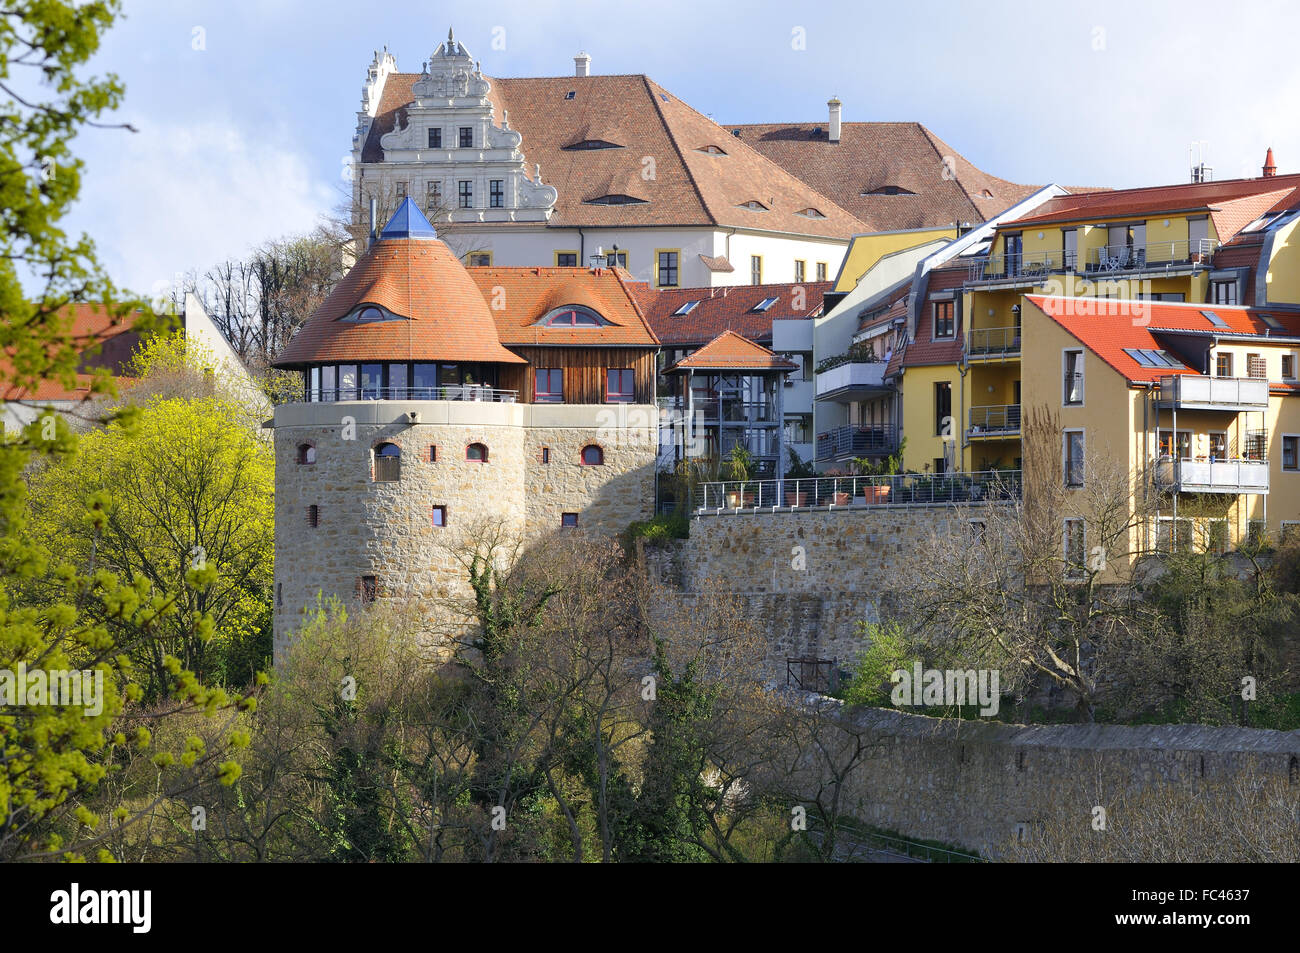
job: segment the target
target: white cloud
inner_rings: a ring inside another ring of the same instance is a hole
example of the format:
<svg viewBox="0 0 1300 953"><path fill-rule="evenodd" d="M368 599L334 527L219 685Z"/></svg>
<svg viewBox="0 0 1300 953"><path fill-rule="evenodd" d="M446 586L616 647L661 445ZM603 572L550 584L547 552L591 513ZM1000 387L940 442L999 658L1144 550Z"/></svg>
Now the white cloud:
<svg viewBox="0 0 1300 953"><path fill-rule="evenodd" d="M79 206L69 226L89 232L96 242L102 263L119 286L148 293L156 283L192 269L204 269L228 257L239 256L263 240L311 230L340 201L340 193L315 173L308 155L249 135L235 125L211 119L181 124L132 119L139 133L105 132L94 135L91 149L82 151L87 165Z"/></svg>

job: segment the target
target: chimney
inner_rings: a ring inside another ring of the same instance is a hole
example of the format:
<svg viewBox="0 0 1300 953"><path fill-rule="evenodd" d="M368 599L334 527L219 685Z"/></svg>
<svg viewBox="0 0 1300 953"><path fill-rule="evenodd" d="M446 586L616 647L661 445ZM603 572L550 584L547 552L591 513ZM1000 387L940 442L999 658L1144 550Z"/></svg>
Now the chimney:
<svg viewBox="0 0 1300 953"><path fill-rule="evenodd" d="M590 69L591 57L584 52L581 52L574 57L575 71L575 76L580 77L585 77L590 75Z"/></svg>
<svg viewBox="0 0 1300 953"><path fill-rule="evenodd" d="M377 226L376 222L377 216L377 198L371 197L369 203L369 235L368 248L372 246L375 242L377 237Z"/></svg>
<svg viewBox="0 0 1300 953"><path fill-rule="evenodd" d="M1262 171L1263 177L1275 177L1277 170L1272 149L1270 146L1267 151L1265 162Z"/></svg>
<svg viewBox="0 0 1300 953"><path fill-rule="evenodd" d="M833 97L828 101L829 115L828 140L833 143L839 142L841 138L841 119L842 103L837 97Z"/></svg>

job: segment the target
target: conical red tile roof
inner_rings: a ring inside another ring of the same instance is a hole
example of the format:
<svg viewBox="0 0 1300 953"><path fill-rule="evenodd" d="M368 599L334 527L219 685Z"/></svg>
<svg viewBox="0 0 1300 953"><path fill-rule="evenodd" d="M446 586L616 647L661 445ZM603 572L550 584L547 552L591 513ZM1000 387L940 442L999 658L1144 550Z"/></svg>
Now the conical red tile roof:
<svg viewBox="0 0 1300 953"><path fill-rule="evenodd" d="M484 297L457 257L438 239L405 237L381 239L363 256L299 330L275 362L276 367L291 368L320 363L420 361L526 363L500 344L495 323ZM365 305L377 305L403 319L368 323L338 320Z"/></svg>

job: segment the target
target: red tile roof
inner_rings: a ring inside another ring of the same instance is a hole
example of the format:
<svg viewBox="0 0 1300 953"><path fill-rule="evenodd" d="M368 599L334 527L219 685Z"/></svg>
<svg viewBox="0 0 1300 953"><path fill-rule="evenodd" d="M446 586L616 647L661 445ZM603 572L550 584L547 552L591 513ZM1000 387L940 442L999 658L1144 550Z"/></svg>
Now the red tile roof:
<svg viewBox="0 0 1300 953"><path fill-rule="evenodd" d="M1290 207L1300 201L1300 174L1261 178L1169 185L1110 191L1074 194L1053 198L1038 208L1033 215L1003 223L1002 228L1137 217L1154 214L1205 210L1212 215L1220 241L1227 241L1245 225L1271 208Z"/></svg>
<svg viewBox="0 0 1300 953"><path fill-rule="evenodd" d="M530 172L539 163L543 181L560 192L549 226L555 227L660 225L746 227L841 239L868 229L865 224L804 181L768 159L643 75L603 75L582 77L488 78L496 124L508 111L510 127L522 135L521 149ZM417 74L397 73L387 75L376 115L362 150L362 162L383 162L380 137L405 122ZM649 200L643 205L592 205L588 200L612 193L629 194ZM592 138L609 140L623 148L565 149L576 142ZM738 207L749 201L761 201L770 211L756 212ZM726 154L713 156L699 150L716 145ZM798 213L815 207L825 217L813 218ZM653 175L646 177L646 156L654 158ZM467 231L474 225L457 225Z"/></svg>
<svg viewBox="0 0 1300 953"><path fill-rule="evenodd" d="M640 308L661 342L666 345L700 345L712 340L725 330L733 330L752 341L771 343L772 321L779 319L807 318L820 314L825 293L833 287L833 282L731 286L716 288L653 289L643 282L628 285ZM778 299L767 311L755 313L753 308L769 296ZM682 306L693 301L700 302L686 315L674 315ZM800 305L798 289L802 289L802 301Z"/></svg>
<svg viewBox="0 0 1300 953"><path fill-rule="evenodd" d="M122 378L130 359L140 342L140 334L133 329L134 316L113 317L100 304L76 303L63 310L57 319L60 339L81 352L74 388L68 388L56 380L42 380L34 390L12 387L13 368L4 356L0 354L0 384L4 389L3 400L28 400L73 401L86 399L90 393L89 388L92 378L86 371L96 368L105 368L116 377Z"/></svg>
<svg viewBox="0 0 1300 953"><path fill-rule="evenodd" d="M1133 383L1157 382L1162 376L1199 372L1191 368L1165 368L1143 367L1124 348L1159 349L1164 347L1157 336L1162 332L1191 332L1222 337L1248 335L1265 339L1267 335L1300 336L1300 316L1269 311L1216 305L1141 301L1121 301L1088 297L1056 297L1029 295L1024 299L1062 327L1105 362ZM1216 314L1228 327L1219 329L1204 315L1207 311ZM1268 313L1283 327L1280 332L1273 329L1260 317Z"/></svg>
<svg viewBox="0 0 1300 953"><path fill-rule="evenodd" d="M355 265L303 325L275 361L276 367L296 367L315 363L376 361L426 361L523 363L522 359L504 348L498 339L496 325L480 290L456 256L439 240L424 237L379 240ZM338 320L363 304L376 304L405 319L370 323L346 322Z"/></svg>
<svg viewBox="0 0 1300 953"><path fill-rule="evenodd" d="M740 131L739 141L748 144L867 223L869 232L947 226L960 222L983 222L1032 194L1040 187L1016 184L984 173L923 125L913 122L842 122L840 142L829 142L826 123L732 125L725 129Z"/></svg>
<svg viewBox="0 0 1300 953"><path fill-rule="evenodd" d="M681 370L770 370L791 371L798 368L795 364L733 331L726 330L711 341L667 369L669 373Z"/></svg>
<svg viewBox="0 0 1300 953"><path fill-rule="evenodd" d="M618 270L557 267L475 267L467 270L491 309L500 342L507 346L559 345L570 346L633 346L656 347L659 343L633 297L626 273ZM579 305L592 310L611 323L599 328L541 328L536 324L550 312L565 305Z"/></svg>

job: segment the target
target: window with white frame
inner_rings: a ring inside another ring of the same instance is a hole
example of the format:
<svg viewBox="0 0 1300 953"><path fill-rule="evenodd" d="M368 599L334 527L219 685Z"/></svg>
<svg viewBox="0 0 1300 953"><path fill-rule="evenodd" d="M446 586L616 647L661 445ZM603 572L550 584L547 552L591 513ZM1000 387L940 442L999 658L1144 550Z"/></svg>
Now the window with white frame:
<svg viewBox="0 0 1300 953"><path fill-rule="evenodd" d="M1068 430L1063 432L1063 473L1065 485L1071 487L1079 487L1083 485L1084 479L1084 448L1085 442L1083 430Z"/></svg>
<svg viewBox="0 0 1300 953"><path fill-rule="evenodd" d="M1082 406L1084 402L1084 355L1081 348L1063 351L1063 406Z"/></svg>

